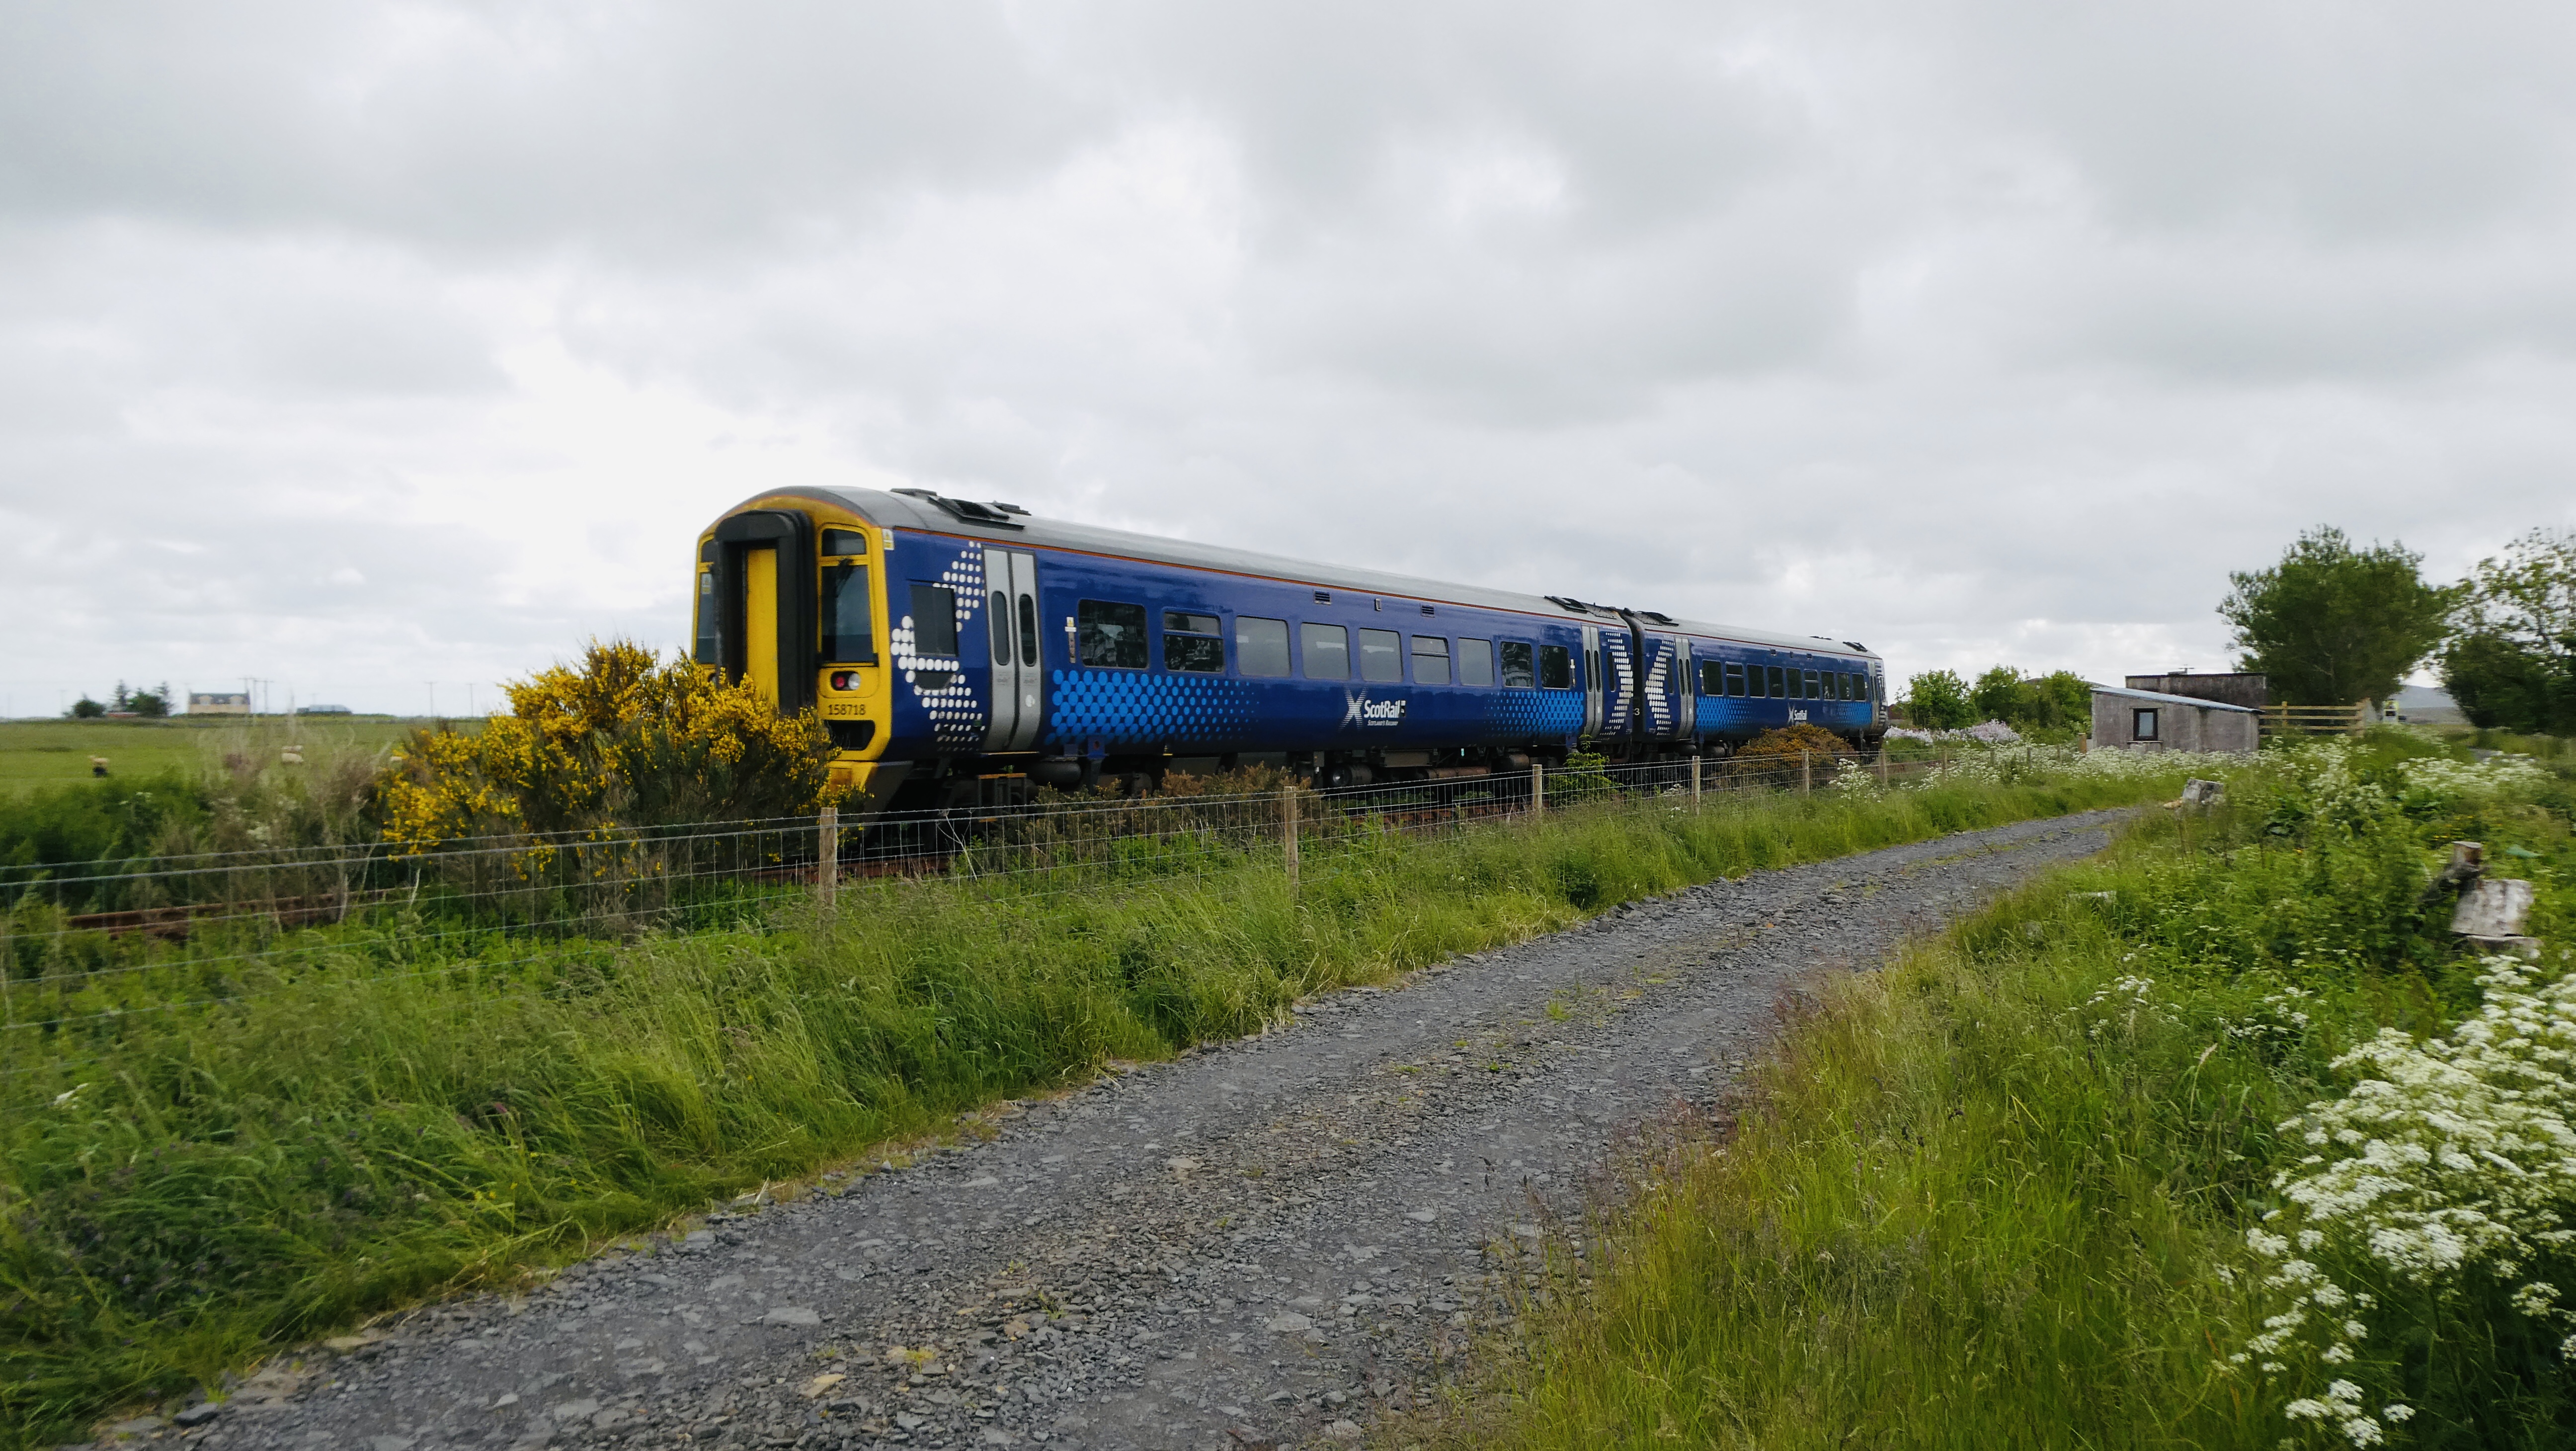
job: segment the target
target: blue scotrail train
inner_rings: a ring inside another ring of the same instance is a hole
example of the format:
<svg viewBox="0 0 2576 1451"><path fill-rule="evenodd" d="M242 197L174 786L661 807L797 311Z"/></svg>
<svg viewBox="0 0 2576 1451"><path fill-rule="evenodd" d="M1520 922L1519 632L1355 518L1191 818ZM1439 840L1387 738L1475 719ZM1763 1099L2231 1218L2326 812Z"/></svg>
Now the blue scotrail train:
<svg viewBox="0 0 2576 1451"><path fill-rule="evenodd" d="M1659 612L1417 579L1036 518L1015 506L944 498L928 490L804 489L768 492L727 511L700 536L693 653L699 664L750 680L784 712L817 711L837 748L834 776L865 809L938 809L1010 804L1042 785L1145 784L1167 772L1271 763L1324 787L1516 774L1584 748L1635 763L1727 754L1761 731L1805 721L1859 742L1885 730L1883 662L1858 643L1678 620Z"/></svg>

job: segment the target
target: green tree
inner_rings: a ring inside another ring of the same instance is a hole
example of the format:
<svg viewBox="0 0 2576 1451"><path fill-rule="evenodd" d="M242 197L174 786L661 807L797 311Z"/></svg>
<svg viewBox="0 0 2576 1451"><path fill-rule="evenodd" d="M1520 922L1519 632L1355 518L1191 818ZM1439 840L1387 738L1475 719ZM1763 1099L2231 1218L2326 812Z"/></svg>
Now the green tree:
<svg viewBox="0 0 2576 1451"><path fill-rule="evenodd" d="M102 717L107 713L107 706L84 695L81 699L74 703L69 712L73 718L86 719Z"/></svg>
<svg viewBox="0 0 2576 1451"><path fill-rule="evenodd" d="M2443 641L2458 591L2426 584L2420 575L2421 557L2398 542L2356 550L2342 530L2323 526L2302 534L2277 565L2259 571L2231 573L2232 590L2218 611L2234 628L2242 669L2269 674L2273 696L2296 705L2344 705L2392 696L2403 677Z"/></svg>
<svg viewBox="0 0 2576 1451"><path fill-rule="evenodd" d="M1973 715L1979 720L1994 720L2018 727L2030 723L2034 702L2017 668L1999 664L1980 675L1968 692Z"/></svg>
<svg viewBox="0 0 2576 1451"><path fill-rule="evenodd" d="M2071 671L2061 669L2028 682L2038 709L2038 725L2048 729L2090 730L2093 685Z"/></svg>
<svg viewBox="0 0 2576 1451"><path fill-rule="evenodd" d="M2536 529L2512 542L2501 557L2481 560L2465 583L2438 666L2446 685L2472 723L2533 732L2576 733L2576 533Z"/></svg>
<svg viewBox="0 0 2576 1451"><path fill-rule="evenodd" d="M1913 675L1909 680L1905 707L1909 723L1923 729L1959 729L1977 722L1967 685L1955 672L1941 669Z"/></svg>

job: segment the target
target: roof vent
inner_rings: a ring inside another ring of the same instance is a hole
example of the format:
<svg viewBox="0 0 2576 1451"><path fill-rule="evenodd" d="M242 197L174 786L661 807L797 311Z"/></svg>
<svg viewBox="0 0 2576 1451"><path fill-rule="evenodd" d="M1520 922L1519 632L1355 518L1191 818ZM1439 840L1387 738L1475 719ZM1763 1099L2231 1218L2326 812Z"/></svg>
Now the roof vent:
<svg viewBox="0 0 2576 1451"><path fill-rule="evenodd" d="M1026 516L1028 511L1013 505L946 498L931 490L915 488L902 488L891 491L898 494L922 499L963 522L990 527L1017 530L1023 528L1012 516L1017 515Z"/></svg>
<svg viewBox="0 0 2576 1451"><path fill-rule="evenodd" d="M1591 613L1593 607L1582 601L1573 597L1551 595L1543 597L1571 612L1583 614Z"/></svg>
<svg viewBox="0 0 2576 1451"><path fill-rule="evenodd" d="M1674 626L1678 623L1674 618L1661 612L1649 610L1636 611L1641 617L1652 620L1667 626Z"/></svg>
<svg viewBox="0 0 2576 1451"><path fill-rule="evenodd" d="M1858 642L1846 640L1841 642L1856 652L1863 654L1869 654L1868 647Z"/></svg>

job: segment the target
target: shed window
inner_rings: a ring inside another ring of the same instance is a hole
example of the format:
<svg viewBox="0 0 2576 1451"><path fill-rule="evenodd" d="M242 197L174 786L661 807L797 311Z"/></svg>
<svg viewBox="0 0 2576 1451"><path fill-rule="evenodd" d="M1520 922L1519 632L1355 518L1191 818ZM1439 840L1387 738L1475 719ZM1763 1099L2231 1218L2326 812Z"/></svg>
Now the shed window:
<svg viewBox="0 0 2576 1451"><path fill-rule="evenodd" d="M1480 639L1461 638L1457 642L1457 674L1459 683L1468 686L1491 687L1495 682L1494 656L1491 641Z"/></svg>
<svg viewBox="0 0 2576 1451"><path fill-rule="evenodd" d="M2159 710L2151 708L2134 710L2133 739L2142 742L2159 740Z"/></svg>
<svg viewBox="0 0 2576 1451"><path fill-rule="evenodd" d="M1350 678L1348 634L1344 626L1308 623L1300 625L1300 641L1305 678L1321 680L1346 680Z"/></svg>
<svg viewBox="0 0 2576 1451"><path fill-rule="evenodd" d="M1403 678L1402 641L1398 631L1363 628L1359 632L1360 670L1362 681L1376 683L1400 682Z"/></svg>
<svg viewBox="0 0 2576 1451"><path fill-rule="evenodd" d="M1238 616L1235 630L1237 669L1245 676L1272 678L1285 677L1291 674L1288 626L1284 620Z"/></svg>
<svg viewBox="0 0 2576 1451"><path fill-rule="evenodd" d="M1574 687L1572 651L1564 646L1544 645L1539 648L1541 686L1550 689L1570 689Z"/></svg>
<svg viewBox="0 0 2576 1451"><path fill-rule="evenodd" d="M1132 669L1148 668L1147 613L1143 605L1082 599L1077 608L1077 635L1079 660L1085 666Z"/></svg>
<svg viewBox="0 0 2576 1451"><path fill-rule="evenodd" d="M955 659L958 653L958 632L954 589L943 586L912 584L910 588L911 621L915 653L920 656ZM864 599L863 583L860 597Z"/></svg>
<svg viewBox="0 0 2576 1451"><path fill-rule="evenodd" d="M1416 684L1447 684L1450 680L1449 642L1445 637L1415 635L1411 640L1413 679Z"/></svg>
<svg viewBox="0 0 2576 1451"><path fill-rule="evenodd" d="M1502 686L1509 688L1533 688L1536 684L1532 645L1525 642L1505 640L1498 644Z"/></svg>

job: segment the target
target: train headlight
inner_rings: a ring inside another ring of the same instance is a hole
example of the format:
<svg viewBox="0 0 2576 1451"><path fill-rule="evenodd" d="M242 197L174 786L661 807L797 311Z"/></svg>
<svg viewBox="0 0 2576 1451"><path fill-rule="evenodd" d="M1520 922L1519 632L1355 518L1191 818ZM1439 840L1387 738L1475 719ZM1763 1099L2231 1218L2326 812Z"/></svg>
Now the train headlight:
<svg viewBox="0 0 2576 1451"><path fill-rule="evenodd" d="M853 691L861 688L859 672L844 670L832 672L829 677L830 688L836 691Z"/></svg>

